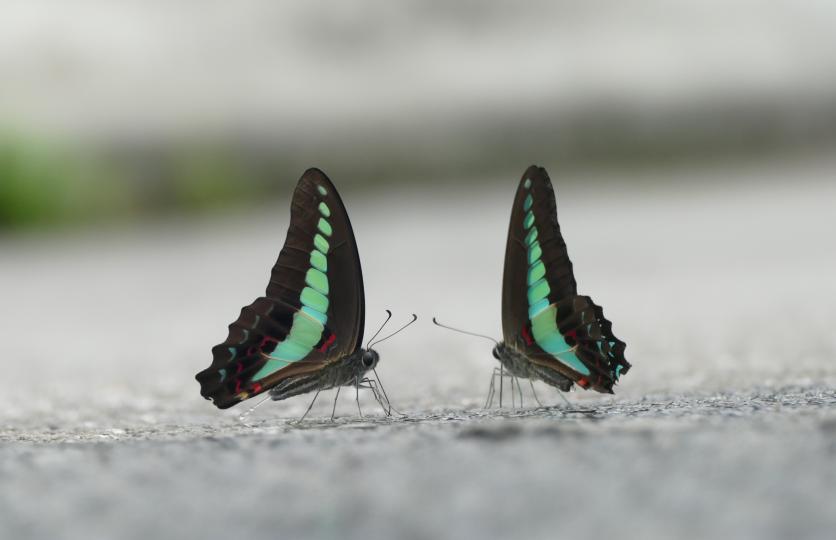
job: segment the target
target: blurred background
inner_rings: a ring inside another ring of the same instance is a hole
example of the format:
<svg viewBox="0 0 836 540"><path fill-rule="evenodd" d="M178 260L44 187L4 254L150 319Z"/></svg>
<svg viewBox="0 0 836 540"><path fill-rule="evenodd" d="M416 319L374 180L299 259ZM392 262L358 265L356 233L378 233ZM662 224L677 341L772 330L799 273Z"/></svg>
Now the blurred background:
<svg viewBox="0 0 836 540"><path fill-rule="evenodd" d="M4 0L0 6L0 361L7 384L0 396L2 440L128 437L187 426L222 437L241 411L220 412L200 398L194 374L205 367L241 307L262 294L286 233L292 189L306 167L321 167L338 185L354 224L366 279L368 336L390 307L397 323L417 312L420 323L380 347L382 377L396 406L414 413L481 405L493 364L489 342L449 333L428 324L434 314L443 322L499 337L501 273L510 206L519 176L532 163L547 167L557 190L559 216L582 294L590 294L604 309L635 368L619 384L615 398L573 392L573 402L618 403L668 396L836 383L836 290L833 234L836 229L836 4L830 0L539 1L266 1ZM18 493L0 493L0 522L18 523L17 534L57 531L39 520L79 493L26 505L22 492L39 499L34 469L17 477ZM135 515L153 515L159 484L148 484L135 507L103 513L119 531ZM795 520L789 508L762 520L768 535L817 525L825 514ZM695 496L669 517L716 524L709 497ZM260 419L297 417L308 405L308 396L258 410ZM211 499L205 479L183 490L204 503ZM118 466L92 465L93 477L119 475ZM416 506L393 495L389 524L398 524L397 505ZM632 498L632 485L613 491L619 507ZM443 513L456 507L439 508L431 485L422 503ZM276 513L305 531L301 514ZM352 395L341 396L342 414L353 414ZM329 397L312 414L330 414ZM762 501L751 491L752 517ZM192 499L171 506L188 513ZM576 514L571 508L552 517L562 520ZM256 525L267 527L266 516L251 516ZM561 403L545 387L546 402Z"/></svg>
<svg viewBox="0 0 836 540"><path fill-rule="evenodd" d="M5 232L80 223L121 221L165 214L240 210L285 196L300 172L312 164L331 172L345 190L515 177L532 161L548 164L553 174L562 170L658 168L829 150L836 135L836 8L828 1L760 3L753 0L620 3L612 0L573 2L532 1L523 6L504 1L422 2L347 1L334 5L323 2L139 2L7 0L0 23L0 226Z"/></svg>

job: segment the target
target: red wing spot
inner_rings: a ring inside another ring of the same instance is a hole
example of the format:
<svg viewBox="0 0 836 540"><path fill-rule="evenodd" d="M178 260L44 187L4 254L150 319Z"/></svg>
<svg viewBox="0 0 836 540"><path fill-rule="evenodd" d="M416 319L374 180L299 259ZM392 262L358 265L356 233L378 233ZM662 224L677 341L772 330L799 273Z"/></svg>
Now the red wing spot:
<svg viewBox="0 0 836 540"><path fill-rule="evenodd" d="M279 344L279 340L275 338L269 336L265 336L262 340L259 348L263 348L266 344L271 342Z"/></svg>
<svg viewBox="0 0 836 540"><path fill-rule="evenodd" d="M323 353L327 351L327 350L336 340L336 335L332 333L329 337L318 350Z"/></svg>
<svg viewBox="0 0 836 540"><path fill-rule="evenodd" d="M577 337L577 331L578 330L574 329L565 334L565 337L575 339L576 341Z"/></svg>
<svg viewBox="0 0 836 540"><path fill-rule="evenodd" d="M235 389L235 393L237 394L241 392L241 381L239 380L236 381Z"/></svg>
<svg viewBox="0 0 836 540"><path fill-rule="evenodd" d="M262 385L258 383L254 383L252 391L253 393L257 393L261 392L262 388Z"/></svg>
<svg viewBox="0 0 836 540"><path fill-rule="evenodd" d="M528 330L528 326L526 325L522 327L522 329L521 333L524 340L527 345L532 345L534 341L531 336Z"/></svg>
<svg viewBox="0 0 836 540"><path fill-rule="evenodd" d="M581 377L577 382L578 385L585 389L589 388L590 383L589 382L585 377Z"/></svg>

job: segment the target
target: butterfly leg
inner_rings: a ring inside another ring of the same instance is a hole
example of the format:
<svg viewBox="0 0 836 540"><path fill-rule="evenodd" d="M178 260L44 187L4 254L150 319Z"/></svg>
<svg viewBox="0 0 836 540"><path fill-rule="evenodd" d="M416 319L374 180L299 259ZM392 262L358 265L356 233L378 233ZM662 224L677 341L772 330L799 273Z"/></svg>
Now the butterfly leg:
<svg viewBox="0 0 836 540"><path fill-rule="evenodd" d="M494 399L495 393L495 384L498 368L494 368L491 375L489 387L484 407L484 409L488 409L492 404Z"/></svg>
<svg viewBox="0 0 836 540"><path fill-rule="evenodd" d="M512 393L513 391L513 384L516 383L517 388L519 396L520 408L524 408L523 397L521 387L519 382L519 378L515 376L512 376L511 382L512 386Z"/></svg>
<svg viewBox="0 0 836 540"><path fill-rule="evenodd" d="M386 416L391 416L391 406L380 392L377 381L367 378L361 379L361 386L361 388L368 389L372 391L373 396L382 409Z"/></svg>
<svg viewBox="0 0 836 540"><path fill-rule="evenodd" d="M504 378L508 377L512 379L511 383L512 399L514 398L513 391L513 382L514 376L510 374L505 375L503 367L495 367L493 370L485 403L483 407L485 409L491 407L496 396L496 379L499 378L500 382L500 409L502 406L502 399Z"/></svg>
<svg viewBox="0 0 836 540"><path fill-rule="evenodd" d="M403 414L395 410L384 391L382 385L379 381L375 380L371 380L370 382L373 386L373 390L377 397L377 399L387 417L391 416L393 410L398 414Z"/></svg>
<svg viewBox="0 0 836 540"><path fill-rule="evenodd" d="M500 384L499 399L499 408L502 408L503 404L503 385L504 371L504 367L501 363L500 367L500 371L499 380Z"/></svg>
<svg viewBox="0 0 836 540"><path fill-rule="evenodd" d="M333 404L331 418L330 416L330 421L333 422L335 417L335 414L337 403L341 388L341 386L337 386L337 389Z"/></svg>
<svg viewBox="0 0 836 540"><path fill-rule="evenodd" d="M536 393L533 383L532 379L528 378L530 384L533 396L539 407L543 407L543 405L540 401Z"/></svg>
<svg viewBox="0 0 836 540"><path fill-rule="evenodd" d="M295 422L296 424L300 424L308 414L311 410L319 394L320 394L321 388L318 388L315 394L313 399L309 405L307 409L300 419Z"/></svg>
<svg viewBox="0 0 836 540"><path fill-rule="evenodd" d="M564 392L560 390L558 390L558 393L559 395L563 400L566 404L566 405L571 407L571 403L568 400L564 395Z"/></svg>
<svg viewBox="0 0 836 540"><path fill-rule="evenodd" d="M517 381L517 385L520 396L521 407L524 407L523 402L523 395L520 383L518 378Z"/></svg>
<svg viewBox="0 0 836 540"><path fill-rule="evenodd" d="M370 387L376 394L376 398L386 414L386 416L391 416L392 411L401 416L407 416L406 414L396 409L391 403L380 380L378 378L369 380Z"/></svg>
<svg viewBox="0 0 836 540"><path fill-rule="evenodd" d="M355 392L356 396L355 397L358 409L359 417L363 418L362 410L361 410L359 398L359 391L360 385L359 376L356 380L355 385Z"/></svg>
<svg viewBox="0 0 836 540"><path fill-rule="evenodd" d="M380 392L378 387L377 382L371 379L366 379L368 387L372 392L373 396L377 402L381 407L383 411L386 416L390 416L391 413L384 400Z"/></svg>
<svg viewBox="0 0 836 540"><path fill-rule="evenodd" d="M376 371L376 369L373 369L374 376L379 386L386 403L387 403L389 408L389 413L386 414L391 416L391 411L393 408L381 380ZM403 414L396 410L395 412L399 414Z"/></svg>

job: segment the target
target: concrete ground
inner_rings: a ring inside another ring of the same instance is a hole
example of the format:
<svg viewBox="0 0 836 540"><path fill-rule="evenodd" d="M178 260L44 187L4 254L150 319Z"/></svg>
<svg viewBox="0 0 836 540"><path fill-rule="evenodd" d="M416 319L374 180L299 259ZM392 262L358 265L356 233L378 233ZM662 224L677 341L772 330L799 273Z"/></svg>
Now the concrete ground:
<svg viewBox="0 0 836 540"><path fill-rule="evenodd" d="M210 347L225 338L226 326L264 287L287 228L287 205L203 221L170 219L127 230L0 238L0 363L5 383L0 404L0 538L481 538L832 538L836 525L836 287L833 243L836 159L801 156L767 163L651 173L616 172L556 181L560 219L581 289L602 304L634 367L611 396L571 392L567 407L549 387L537 387L548 407L536 409L526 386L524 409L481 410L493 361L488 342L443 331L429 324L431 318L499 337L502 255L515 177L477 189L471 183L426 193L420 186L378 195L343 193L354 223L366 276L368 328L376 326L389 307L398 322L417 312L420 323L380 347L380 375L401 416L384 418L367 395L362 400L365 417L359 418L350 391L340 397L337 422L328 422L333 394L323 395L303 426L290 424L306 409L310 396L261 407L244 426L236 419L241 410L218 411L199 396L194 374L210 362Z"/></svg>

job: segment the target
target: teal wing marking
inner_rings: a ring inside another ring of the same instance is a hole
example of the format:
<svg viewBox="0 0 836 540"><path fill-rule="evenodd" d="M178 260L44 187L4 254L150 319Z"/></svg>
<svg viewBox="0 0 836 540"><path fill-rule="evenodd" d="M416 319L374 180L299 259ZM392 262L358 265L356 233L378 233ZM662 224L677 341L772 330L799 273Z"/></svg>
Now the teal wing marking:
<svg viewBox="0 0 836 540"><path fill-rule="evenodd" d="M523 221L523 227L527 232L525 240L527 248L528 271L527 280L527 295L529 307L528 314L532 330L532 336L540 348L565 365L575 371L584 375L590 375L590 370L577 356L573 347L569 345L557 327L557 305L549 303L548 297L551 291L549 284L546 278L547 271L542 258L542 249L537 239L538 233L532 208L533 202L532 194L528 193L524 202L525 217ZM528 190L531 185L531 179L526 179L524 186Z"/></svg>
<svg viewBox="0 0 836 540"><path fill-rule="evenodd" d="M328 205L323 201L317 206L321 216L317 224L318 233L314 235L310 257L310 266L305 276L305 285L300 294L301 309L294 314L291 328L285 339L279 343L267 358L266 362L253 377L253 381L258 381L307 356L321 339L328 319L327 314L329 303L329 283L327 275L327 254L330 247L328 242L322 235L331 237L333 230L327 218L332 214ZM318 192L323 196L328 192L322 187L318 185Z"/></svg>

